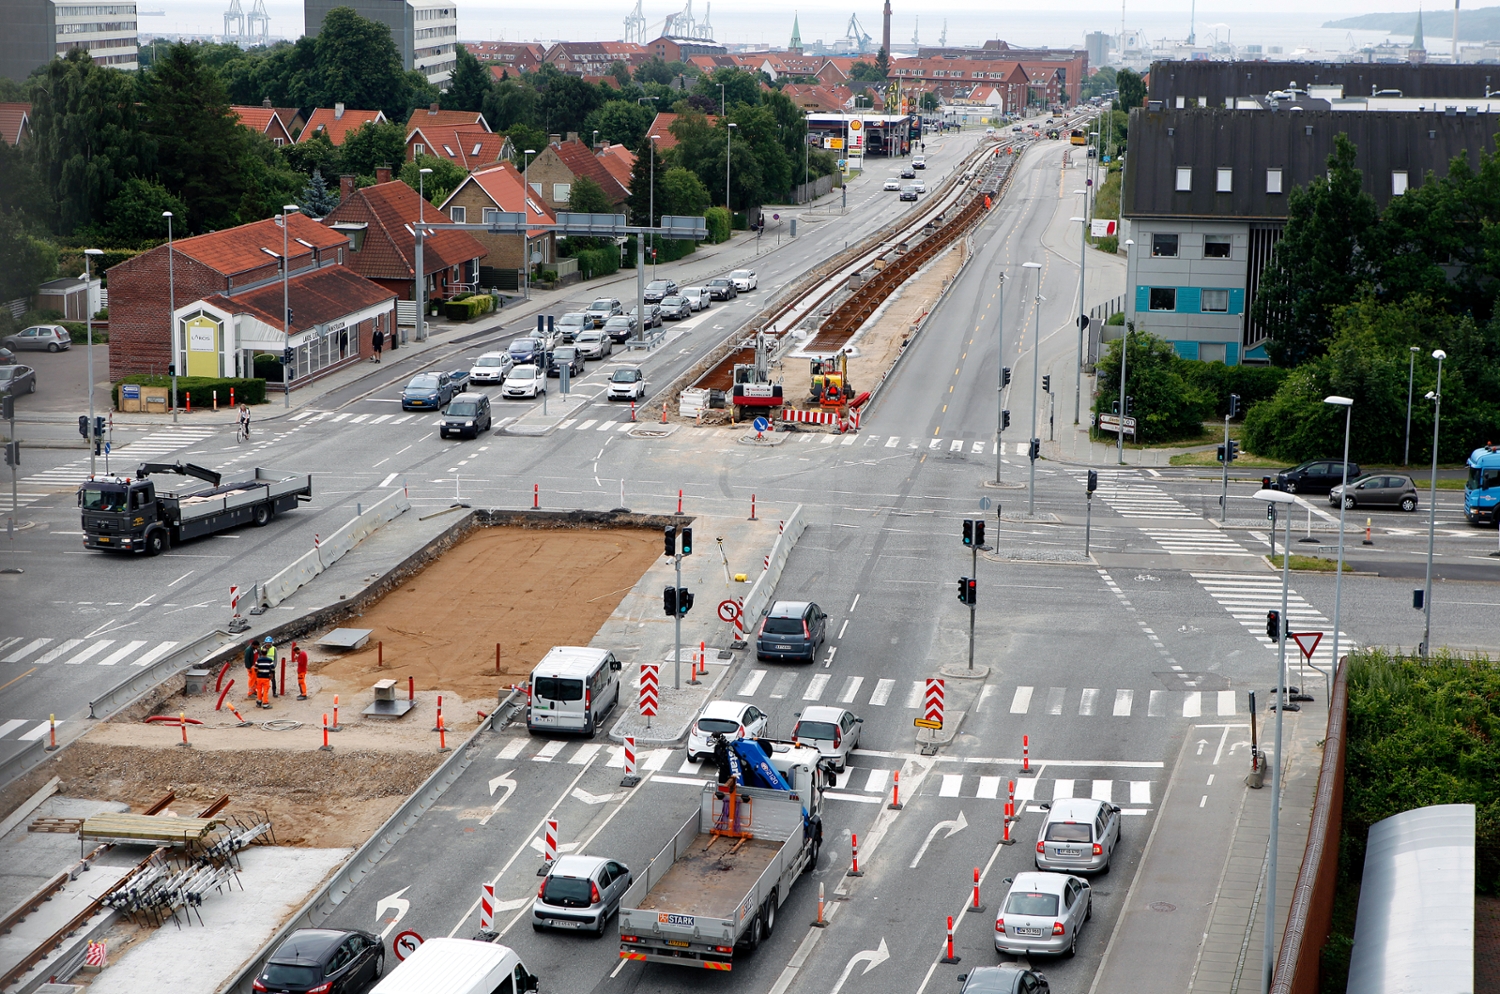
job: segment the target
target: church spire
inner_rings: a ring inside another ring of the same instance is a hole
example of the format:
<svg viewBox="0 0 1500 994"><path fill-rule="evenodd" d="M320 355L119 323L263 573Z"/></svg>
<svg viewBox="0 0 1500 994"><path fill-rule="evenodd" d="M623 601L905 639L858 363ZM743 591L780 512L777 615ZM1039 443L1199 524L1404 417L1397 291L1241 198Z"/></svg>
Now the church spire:
<svg viewBox="0 0 1500 994"><path fill-rule="evenodd" d="M802 42L800 34L800 27L798 15L794 11L794 24L789 45L789 51L800 54L802 50Z"/></svg>
<svg viewBox="0 0 1500 994"><path fill-rule="evenodd" d="M1408 51L1408 62L1415 64L1425 63L1426 55L1421 10L1419 5L1413 39Z"/></svg>

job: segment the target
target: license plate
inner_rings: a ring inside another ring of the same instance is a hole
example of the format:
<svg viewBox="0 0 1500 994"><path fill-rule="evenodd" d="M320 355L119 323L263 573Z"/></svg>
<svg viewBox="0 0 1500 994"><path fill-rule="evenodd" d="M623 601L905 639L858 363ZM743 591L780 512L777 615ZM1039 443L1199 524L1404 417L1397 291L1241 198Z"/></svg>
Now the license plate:
<svg viewBox="0 0 1500 994"><path fill-rule="evenodd" d="M690 948L690 943L686 941L674 940L668 940L667 944L671 946L683 948Z"/></svg>
<svg viewBox="0 0 1500 994"><path fill-rule="evenodd" d="M555 723L557 719L555 715L547 714L534 714L531 721L535 724L542 724Z"/></svg>
<svg viewBox="0 0 1500 994"><path fill-rule="evenodd" d="M1043 933L1040 927L1025 927L1015 926L1012 930L1017 936L1039 936Z"/></svg>
<svg viewBox="0 0 1500 994"><path fill-rule="evenodd" d="M108 537L101 536L96 540L102 543L107 543L112 540Z"/></svg>
<svg viewBox="0 0 1500 994"><path fill-rule="evenodd" d="M1057 850L1058 856L1072 856L1074 857L1082 855L1082 851L1078 849L1061 848Z"/></svg>
<svg viewBox="0 0 1500 994"><path fill-rule="evenodd" d="M784 645L778 644L775 649L782 650L790 650L792 647L789 645Z"/></svg>

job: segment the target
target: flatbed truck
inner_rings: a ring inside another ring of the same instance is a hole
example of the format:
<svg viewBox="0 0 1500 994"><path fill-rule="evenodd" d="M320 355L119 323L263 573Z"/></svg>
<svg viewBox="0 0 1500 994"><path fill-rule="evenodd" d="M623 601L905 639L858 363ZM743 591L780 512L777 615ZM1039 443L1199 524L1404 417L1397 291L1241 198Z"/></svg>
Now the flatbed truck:
<svg viewBox="0 0 1500 994"><path fill-rule="evenodd" d="M265 526L276 514L291 510L312 497L311 475L279 475L257 468L252 477L224 485L221 474L196 465L180 463L140 463L135 477L94 477L80 486L77 496L86 548L108 551L144 552L154 556L181 542L247 524ZM151 474L168 473L200 479L205 484L172 491L158 490Z"/></svg>

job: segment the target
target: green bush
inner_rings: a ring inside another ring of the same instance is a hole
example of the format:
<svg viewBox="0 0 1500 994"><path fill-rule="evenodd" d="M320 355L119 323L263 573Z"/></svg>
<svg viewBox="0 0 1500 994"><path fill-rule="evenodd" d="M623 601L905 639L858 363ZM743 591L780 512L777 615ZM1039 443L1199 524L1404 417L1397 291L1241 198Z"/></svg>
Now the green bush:
<svg viewBox="0 0 1500 994"><path fill-rule="evenodd" d="M1095 247L1102 252L1114 255L1118 254L1119 246L1119 240L1117 235L1111 235L1098 238L1094 242Z"/></svg>
<svg viewBox="0 0 1500 994"><path fill-rule="evenodd" d="M1148 332L1131 330L1127 334L1129 345L1125 393L1134 399L1134 415L1138 424L1137 442L1152 444L1199 437L1203 432L1203 422L1213 409L1213 397L1190 381L1189 366L1201 364L1177 357L1170 343ZM1108 343L1097 364L1097 382L1103 386L1093 405L1096 413L1112 413L1112 401L1117 401L1122 338Z"/></svg>
<svg viewBox="0 0 1500 994"><path fill-rule="evenodd" d="M614 246L603 248L578 250L575 254L578 264L578 270L584 280L588 280L616 273L620 267L620 253Z"/></svg>
<svg viewBox="0 0 1500 994"><path fill-rule="evenodd" d="M1214 406L1212 417L1221 418L1228 412L1230 394L1238 394L1241 399L1241 413L1246 412L1252 406L1273 396L1287 377L1288 370L1278 367L1237 365L1231 366L1218 362L1189 362L1184 365L1184 373L1189 383L1205 392L1210 398Z"/></svg>
<svg viewBox="0 0 1500 994"><path fill-rule="evenodd" d="M459 321L466 321L493 310L493 298L487 295L471 295L460 299L450 300L443 305L443 314L448 320Z"/></svg>
<svg viewBox="0 0 1500 994"><path fill-rule="evenodd" d="M204 409L211 408L213 401L213 392L217 390L219 403L221 407L229 404L230 390L234 391L235 403L261 404L266 402L267 380L258 378L220 378L181 376L177 378L178 404L187 407L187 395L191 392L194 405ZM119 408L119 389L121 382L146 386L171 388L172 377L165 375L134 374L125 377L112 386L112 397L115 407ZM276 384L280 384L279 369Z"/></svg>
<svg viewBox="0 0 1500 994"><path fill-rule="evenodd" d="M61 322L64 328L68 330L71 341L76 344L85 344L88 339L88 324L84 322ZM95 344L107 344L109 340L107 329L95 327L93 340Z"/></svg>
<svg viewBox="0 0 1500 994"><path fill-rule="evenodd" d="M730 238L731 232L731 222L728 210L722 207L714 207L709 209L704 213L708 234L706 241L710 244L722 243Z"/></svg>
<svg viewBox="0 0 1500 994"><path fill-rule="evenodd" d="M1106 326L1123 326L1125 322L1125 313L1121 311L1110 316L1106 321Z"/></svg>
<svg viewBox="0 0 1500 994"><path fill-rule="evenodd" d="M558 272L554 269L542 269L539 275L540 281L551 283L555 283L558 279Z"/></svg>

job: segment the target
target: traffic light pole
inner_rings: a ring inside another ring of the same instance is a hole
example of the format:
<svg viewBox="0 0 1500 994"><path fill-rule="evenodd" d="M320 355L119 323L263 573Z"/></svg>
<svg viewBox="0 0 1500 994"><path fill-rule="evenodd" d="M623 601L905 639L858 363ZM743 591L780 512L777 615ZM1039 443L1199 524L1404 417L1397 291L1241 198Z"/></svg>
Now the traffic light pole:
<svg viewBox="0 0 1500 994"><path fill-rule="evenodd" d="M1003 448L1004 409L1004 389L1005 383L1003 343L1004 290L1005 275L1002 271L998 276L999 290L999 307L997 319L997 352L1000 369L998 375L997 398L997 424L996 469L995 483L1000 485Z"/></svg>
<svg viewBox="0 0 1500 994"><path fill-rule="evenodd" d="M1092 491L1087 491L1086 512L1085 551L1086 558L1090 553L1091 527Z"/></svg>
<svg viewBox="0 0 1500 994"><path fill-rule="evenodd" d="M1279 814L1280 809L1283 730L1283 713L1286 707L1286 628L1278 633L1278 680L1276 700L1276 719L1273 756L1271 805L1268 846L1269 864L1262 972L1262 994L1268 993L1274 966L1274 924L1276 909L1276 880L1278 856ZM1282 609L1278 624L1285 626L1288 616L1289 554L1283 564L1283 590ZM1289 512L1286 517L1285 545L1289 551L1291 516ZM1271 535L1274 539L1274 521Z"/></svg>
<svg viewBox="0 0 1500 994"><path fill-rule="evenodd" d="M674 690L680 690L681 625L682 609L679 602L674 613L674 630L675 640L674 663ZM681 598L682 584L681 568L682 552L674 537L674 556L676 575L676 585L677 597ZM676 529L676 534L680 535L682 530L681 521L674 516L674 525Z"/></svg>
<svg viewBox="0 0 1500 994"><path fill-rule="evenodd" d="M968 659L968 669L972 671L974 663L976 606L972 599L969 604L970 612ZM972 553L971 576L974 580L977 588L977 556L979 544L977 540L971 548Z"/></svg>
<svg viewBox="0 0 1500 994"><path fill-rule="evenodd" d="M1221 523L1226 522L1227 506L1228 467L1230 462L1229 437L1229 427L1230 415L1226 414L1224 424L1223 470L1221 506Z"/></svg>

